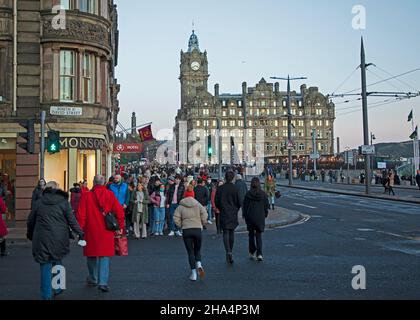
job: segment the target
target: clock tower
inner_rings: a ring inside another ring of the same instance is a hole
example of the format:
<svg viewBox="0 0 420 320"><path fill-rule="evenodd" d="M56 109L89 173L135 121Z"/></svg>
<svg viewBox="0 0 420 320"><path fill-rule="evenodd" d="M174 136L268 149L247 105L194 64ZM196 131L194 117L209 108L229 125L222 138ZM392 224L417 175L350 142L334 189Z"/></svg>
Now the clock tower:
<svg viewBox="0 0 420 320"><path fill-rule="evenodd" d="M206 51L202 52L200 51L198 38L193 29L189 40L188 51L186 52L181 51L181 56L180 75L179 79L181 83L181 108L189 107L193 104L196 97L208 93L208 78L209 80L207 53Z"/></svg>

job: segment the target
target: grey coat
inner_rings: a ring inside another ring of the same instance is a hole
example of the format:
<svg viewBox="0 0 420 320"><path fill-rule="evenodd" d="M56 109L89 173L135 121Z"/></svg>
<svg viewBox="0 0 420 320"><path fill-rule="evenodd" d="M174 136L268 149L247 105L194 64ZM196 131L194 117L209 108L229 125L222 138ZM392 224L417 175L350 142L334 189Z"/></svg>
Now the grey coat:
<svg viewBox="0 0 420 320"><path fill-rule="evenodd" d="M70 205L68 201L68 194L63 191L59 190L46 189L42 198L35 203L27 222L28 239L32 241L32 250L33 256L36 262L42 264L62 260L70 251L70 229L80 237L83 237L83 233L73 213Z"/></svg>
<svg viewBox="0 0 420 320"><path fill-rule="evenodd" d="M245 197L248 191L248 188L246 182L241 179L242 180L237 180L235 183L235 187L237 188L239 195L239 200L241 204L242 207L245 199Z"/></svg>

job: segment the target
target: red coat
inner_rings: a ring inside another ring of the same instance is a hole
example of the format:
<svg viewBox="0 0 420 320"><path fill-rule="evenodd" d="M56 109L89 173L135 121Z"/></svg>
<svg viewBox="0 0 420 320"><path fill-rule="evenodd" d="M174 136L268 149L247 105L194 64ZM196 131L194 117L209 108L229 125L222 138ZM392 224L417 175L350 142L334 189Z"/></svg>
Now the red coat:
<svg viewBox="0 0 420 320"><path fill-rule="evenodd" d="M2 197L0 195L0 237L5 237L8 233L7 227L4 221L3 220L2 215L6 213L6 206L4 202Z"/></svg>
<svg viewBox="0 0 420 320"><path fill-rule="evenodd" d="M124 211L113 193L104 186L95 186L91 192L87 193L83 193L80 202L78 209L78 214L77 218L80 225L85 234L85 238L87 245L84 249L84 256L89 257L111 257L115 255L114 232L106 230L105 221L103 214L98 207L95 198L95 194L99 203L105 212L111 212L115 214L119 223L120 228L124 230Z"/></svg>

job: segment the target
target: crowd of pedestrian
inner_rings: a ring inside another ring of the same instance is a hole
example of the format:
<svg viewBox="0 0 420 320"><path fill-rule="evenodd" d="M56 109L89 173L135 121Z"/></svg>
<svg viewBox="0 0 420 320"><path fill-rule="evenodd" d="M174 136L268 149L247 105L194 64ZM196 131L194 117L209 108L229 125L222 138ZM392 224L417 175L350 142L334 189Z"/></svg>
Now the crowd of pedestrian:
<svg viewBox="0 0 420 320"><path fill-rule="evenodd" d="M40 265L41 279L41 295L43 299L52 299L63 292L59 289L53 289L51 285L52 269L57 265L62 265L64 258L70 253L70 239L76 239L83 248L83 253L87 260L87 271L86 286L96 287L102 292L109 292L110 260L115 254L115 238L125 237L137 240L155 237L182 238L191 271L189 278L193 282L205 276L201 250L203 242L202 231L215 222L217 234L222 234L226 257L226 262L231 266L234 262L235 231L239 224L240 213L245 220L249 234L249 258L256 261L263 261L262 234L265 228L265 221L270 209L274 209L274 202L276 194L276 183L272 174L267 174L263 191L259 178L253 178L250 191L240 172L226 169L225 180L212 179L208 170L203 170L195 175L186 175L192 172L183 171L176 168L150 166L141 168L138 173L116 174L106 181L101 175L95 176L91 191L87 186L87 181L74 184L69 193L62 191L57 182L40 180L33 192L31 212L27 222L27 238L32 241L32 252L34 260ZM7 233L0 218L0 241ZM0 212L6 211L0 196ZM1 244L1 253L5 252L5 239ZM109 219L117 226L111 229Z"/></svg>

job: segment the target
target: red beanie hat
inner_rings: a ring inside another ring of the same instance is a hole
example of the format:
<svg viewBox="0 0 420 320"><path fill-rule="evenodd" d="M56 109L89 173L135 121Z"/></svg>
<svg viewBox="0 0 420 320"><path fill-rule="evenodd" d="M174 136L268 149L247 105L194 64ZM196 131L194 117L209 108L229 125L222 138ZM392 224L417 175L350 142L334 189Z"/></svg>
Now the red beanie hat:
<svg viewBox="0 0 420 320"><path fill-rule="evenodd" d="M195 192L193 191L186 191L184 194L184 198L186 198L190 197L195 198Z"/></svg>
<svg viewBox="0 0 420 320"><path fill-rule="evenodd" d="M187 188L187 189L184 194L184 198L186 198L190 197L195 198L195 196L194 187L191 185L190 184Z"/></svg>

